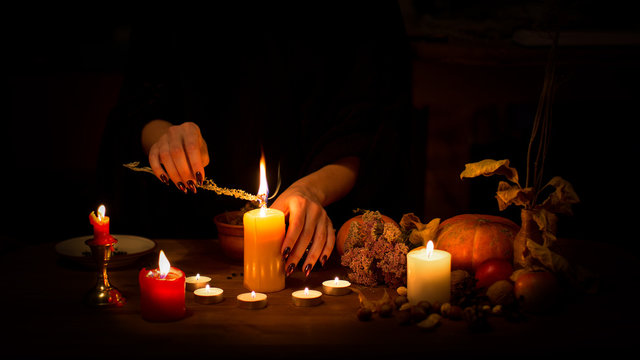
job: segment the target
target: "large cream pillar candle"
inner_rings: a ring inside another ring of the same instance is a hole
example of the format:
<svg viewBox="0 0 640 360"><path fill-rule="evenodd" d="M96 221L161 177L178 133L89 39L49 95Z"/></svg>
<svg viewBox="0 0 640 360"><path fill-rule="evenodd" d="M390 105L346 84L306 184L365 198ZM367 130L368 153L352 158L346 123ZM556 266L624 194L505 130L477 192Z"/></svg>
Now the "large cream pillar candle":
<svg viewBox="0 0 640 360"><path fill-rule="evenodd" d="M407 293L408 299L411 304L416 304L424 300L434 303L438 303L442 304L450 300L451 276L451 254L442 250L434 250L432 240L425 246L414 249L407 254Z"/></svg>

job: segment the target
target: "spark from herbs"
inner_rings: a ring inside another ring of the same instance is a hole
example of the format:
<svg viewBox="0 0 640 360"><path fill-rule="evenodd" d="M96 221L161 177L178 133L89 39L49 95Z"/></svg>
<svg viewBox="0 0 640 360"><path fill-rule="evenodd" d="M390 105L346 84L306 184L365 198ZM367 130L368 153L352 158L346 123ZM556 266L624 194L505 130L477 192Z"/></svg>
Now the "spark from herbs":
<svg viewBox="0 0 640 360"><path fill-rule="evenodd" d="M202 184L197 187L207 190L212 191L219 195L223 195L230 196L240 199L250 201L260 201L260 198L256 195L251 194L243 190L235 189L231 189L223 187L218 186L210 179L205 179ZM134 162L130 163L124 164L122 165L134 171L153 173L152 169L149 167L140 167L138 162Z"/></svg>
<svg viewBox="0 0 640 360"><path fill-rule="evenodd" d="M354 221L350 226L345 242L345 250L340 263L351 270L348 275L350 281L367 286L386 285L395 288L406 284L406 257L409 247L406 242L407 237L395 224L385 223L379 211L365 211L362 217L362 223Z"/></svg>

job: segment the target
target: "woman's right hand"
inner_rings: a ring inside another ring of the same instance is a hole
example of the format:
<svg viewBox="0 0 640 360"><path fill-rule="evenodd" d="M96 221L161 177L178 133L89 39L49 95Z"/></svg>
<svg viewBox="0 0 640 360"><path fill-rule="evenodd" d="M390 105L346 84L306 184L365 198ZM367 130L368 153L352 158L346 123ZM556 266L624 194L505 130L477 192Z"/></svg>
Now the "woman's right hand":
<svg viewBox="0 0 640 360"><path fill-rule="evenodd" d="M202 136L198 125L192 122L186 122L176 126L164 120L153 120L144 127L142 134L142 143L149 156L149 163L155 175L164 183L169 184L169 178L184 194L189 190L194 193L196 192L196 184L201 185L205 177L204 167L208 165L210 160L206 143Z"/></svg>

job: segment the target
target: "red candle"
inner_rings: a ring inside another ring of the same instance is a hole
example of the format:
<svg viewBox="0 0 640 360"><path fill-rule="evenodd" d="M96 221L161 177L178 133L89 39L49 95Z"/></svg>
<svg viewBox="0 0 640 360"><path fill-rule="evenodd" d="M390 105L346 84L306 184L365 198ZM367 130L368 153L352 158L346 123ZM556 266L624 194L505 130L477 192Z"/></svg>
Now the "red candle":
<svg viewBox="0 0 640 360"><path fill-rule="evenodd" d="M159 256L159 269L148 270L144 268L139 273L140 294L141 298L140 301L142 317L146 320L151 321L171 321L178 320L184 317L186 312L185 301L185 275L183 271L171 266L162 249Z"/></svg>
<svg viewBox="0 0 640 360"><path fill-rule="evenodd" d="M110 235L109 230L109 217L105 215L106 210L104 205L100 205L98 209L98 214L92 211L89 217L90 222L93 226L94 230L94 238L89 242L93 245L112 245L118 241Z"/></svg>

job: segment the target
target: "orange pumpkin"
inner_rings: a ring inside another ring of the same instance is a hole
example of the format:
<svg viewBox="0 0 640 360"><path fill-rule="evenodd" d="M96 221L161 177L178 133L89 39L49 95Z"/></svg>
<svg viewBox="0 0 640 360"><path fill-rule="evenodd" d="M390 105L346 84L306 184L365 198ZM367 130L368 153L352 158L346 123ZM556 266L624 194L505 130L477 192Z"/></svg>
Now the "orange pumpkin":
<svg viewBox="0 0 640 360"><path fill-rule="evenodd" d="M478 214L461 214L448 219L441 223L438 230L435 248L449 252L452 256L452 269L462 269L474 271L480 264L489 259L502 259L513 262L513 241L520 227L509 219L497 216Z"/></svg>

